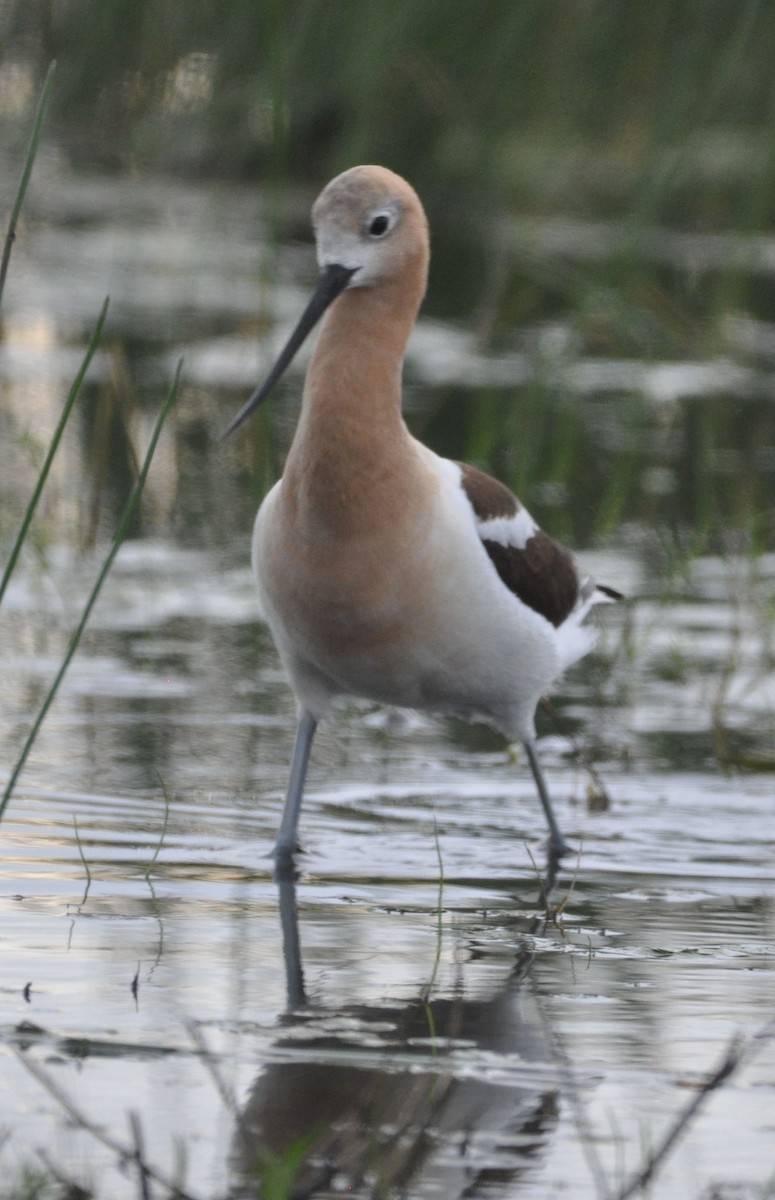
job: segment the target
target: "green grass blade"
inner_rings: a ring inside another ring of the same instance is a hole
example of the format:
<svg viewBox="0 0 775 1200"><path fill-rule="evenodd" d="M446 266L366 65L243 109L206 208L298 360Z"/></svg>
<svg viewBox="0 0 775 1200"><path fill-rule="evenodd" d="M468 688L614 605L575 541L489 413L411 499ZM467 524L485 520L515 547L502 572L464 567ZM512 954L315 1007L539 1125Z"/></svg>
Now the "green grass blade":
<svg viewBox="0 0 775 1200"><path fill-rule="evenodd" d="M169 820L170 806L170 798L163 780L157 772L157 774L164 798L165 803L163 824L159 839L152 856L145 868L144 874L150 885L150 876L153 871L160 852L162 848L166 834Z"/></svg>
<svg viewBox="0 0 775 1200"><path fill-rule="evenodd" d="M431 997L435 984L440 964L443 941L443 899L445 883L444 867L438 833L437 821L434 815L434 836L436 853L439 870L439 880L437 904L437 926L435 956L431 976L422 994L422 1002L424 1006L428 1023L430 1037L435 1040L437 1035L436 1023L431 1003ZM437 1048L434 1044L432 1054L436 1054Z"/></svg>
<svg viewBox="0 0 775 1200"><path fill-rule="evenodd" d="M73 813L72 818L77 849L85 871L87 883L81 902L83 905L88 895L92 881L92 876L90 868L84 852L80 836L80 832L77 819Z"/></svg>
<svg viewBox="0 0 775 1200"><path fill-rule="evenodd" d="M72 408L80 392L87 371L98 346L108 309L109 297L106 297L98 320L88 345L83 362L68 395L66 402L50 443L48 451L34 490L24 515L22 523L0 583L0 603L1 603L27 534L31 522Z"/></svg>
<svg viewBox="0 0 775 1200"><path fill-rule="evenodd" d="M77 649L91 613L116 556L129 528L141 496L156 447L163 425L177 395L182 365L182 359L178 365L172 384L160 410L138 478L119 521L110 550L88 597L79 623L71 638L65 657L51 685L11 774L0 802L0 820L3 815L13 791L64 676Z"/></svg>
<svg viewBox="0 0 775 1200"><path fill-rule="evenodd" d="M48 69L43 85L32 132L4 243L2 257L0 261L0 303L1 303L18 221L35 160L45 115L49 100L57 62L52 61Z"/></svg>

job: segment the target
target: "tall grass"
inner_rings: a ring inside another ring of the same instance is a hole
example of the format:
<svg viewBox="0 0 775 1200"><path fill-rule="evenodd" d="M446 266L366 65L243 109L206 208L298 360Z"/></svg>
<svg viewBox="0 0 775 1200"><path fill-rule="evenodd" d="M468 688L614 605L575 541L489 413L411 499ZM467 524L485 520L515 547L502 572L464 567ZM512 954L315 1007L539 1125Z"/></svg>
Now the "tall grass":
<svg viewBox="0 0 775 1200"><path fill-rule="evenodd" d="M94 330L89 341L85 355L80 368L72 385L53 434L43 463L39 471L33 491L27 506L0 582L0 603L1 603L29 531L37 507L63 434L73 408L81 392L88 369L99 344L109 305L109 298L106 298Z"/></svg>
<svg viewBox="0 0 775 1200"><path fill-rule="evenodd" d="M331 4L329 0L282 0L224 6L219 0L158 4L157 0L84 0L60 6L53 21L47 5L18 0L8 4L6 45L62 60L60 123L81 155L115 161L117 143L126 159L139 154L228 173L316 179L355 161L383 160L426 184L476 191L480 201L509 194L552 209L560 195L646 220L678 216L719 224L732 212L754 223L773 216L771 63L775 46L775 8L766 0L653 0L648 4L616 4L606 0L487 0L421 0L395 0L390 4ZM739 137L736 159L718 142L719 173L714 182L707 174L708 136ZM590 168L603 157L606 183Z"/></svg>
<svg viewBox="0 0 775 1200"><path fill-rule="evenodd" d="M134 487L126 503L117 526L111 546L87 598L79 621L73 633L61 664L50 686L10 775L0 803L0 815L1 819L49 710L56 696L65 674L77 650L92 611L118 552L129 530L140 499L164 422L176 398L182 366L181 362L159 412L144 460Z"/></svg>
<svg viewBox="0 0 775 1200"><path fill-rule="evenodd" d="M56 65L53 61L49 66L43 85L21 175L14 200L0 260L0 303L1 303L20 214L30 180L53 84Z"/></svg>
<svg viewBox="0 0 775 1200"><path fill-rule="evenodd" d="M1 819L64 676L76 652L90 615L135 514L164 421L176 397L181 367L179 363L174 379L156 421L142 467L118 523L112 543L95 580L65 654L12 769L0 802ZM4 595L24 545L41 495L72 409L80 394L89 367L98 346L107 314L109 300L106 298L80 368L72 385L55 430L0 581L0 602ZM48 69L40 96L21 175L14 199L0 264L0 300L6 279L18 223L39 146L45 116L53 85L55 65L52 61Z"/></svg>
<svg viewBox="0 0 775 1200"><path fill-rule="evenodd" d="M47 454L0 581L0 599L1 603L14 569L66 424L99 339L107 308L107 300L96 329L89 344L83 366L72 388L55 431ZM55 66L53 61L48 69L41 92L20 178L17 187L5 236L0 264L0 300L1 304L20 215L36 157L54 78Z"/></svg>
<svg viewBox="0 0 775 1200"><path fill-rule="evenodd" d="M269 0L258 5L110 0L84 0L59 6L53 22L47 5L12 0L6 7L5 53L33 62L55 53L59 59L56 134L76 164L132 165L133 172L159 168L256 181L281 236L299 236L298 207L272 201L274 186L302 180L311 189L356 160L383 161L409 176L422 192L434 233L429 313L463 319L494 343L557 321L571 333L577 357L681 361L729 356L728 317L742 313L770 321L775 292L759 248L736 237L771 228L775 220L775 104L771 66L775 53L775 7L764 0L656 0L648 5L614 4L607 0L526 0L396 1L390 6L309 0ZM726 393L659 413L626 393L619 403L617 440L591 416L589 404L539 365L530 385L491 391L438 388L424 420L435 448L479 461L511 483L557 534L582 545L632 522L697 532L692 544L717 549L722 527L743 528L756 549L771 544L775 529L768 451L775 436L771 403L759 393L742 398ZM658 252L663 228L686 234L731 233L726 258L705 264L699 247L677 262ZM530 221L577 217L581 232L560 251L530 241ZM605 244L594 254L585 247L583 228L595 222ZM656 468L673 474L674 488L649 490Z"/></svg>

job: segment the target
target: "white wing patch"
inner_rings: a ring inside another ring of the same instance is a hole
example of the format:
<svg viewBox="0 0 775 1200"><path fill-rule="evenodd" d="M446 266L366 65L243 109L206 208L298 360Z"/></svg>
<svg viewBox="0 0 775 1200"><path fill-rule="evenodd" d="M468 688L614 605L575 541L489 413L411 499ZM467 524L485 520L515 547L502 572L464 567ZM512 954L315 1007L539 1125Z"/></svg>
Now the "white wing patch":
<svg viewBox="0 0 775 1200"><path fill-rule="evenodd" d="M602 599L621 599L620 593L604 585L597 585L591 580L580 580L572 557L566 548L545 533L507 487L478 469L463 463L454 463L461 489L467 500L477 533L502 583L522 604L540 614L561 632L569 662L583 653L583 647L589 645L591 634L578 628L591 604Z"/></svg>
<svg viewBox="0 0 775 1200"><path fill-rule="evenodd" d="M477 530L481 539L499 544L505 548L510 547L520 550L524 550L529 540L536 533L538 526L527 510L520 506L514 515L493 517L484 520L476 519Z"/></svg>

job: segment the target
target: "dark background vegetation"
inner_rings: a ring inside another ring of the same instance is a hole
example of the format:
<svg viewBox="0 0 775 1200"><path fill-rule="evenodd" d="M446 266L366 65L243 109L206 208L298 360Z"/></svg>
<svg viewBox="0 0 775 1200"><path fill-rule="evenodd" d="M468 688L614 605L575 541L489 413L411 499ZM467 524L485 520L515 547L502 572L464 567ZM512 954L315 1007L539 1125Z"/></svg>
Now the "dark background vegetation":
<svg viewBox="0 0 775 1200"><path fill-rule="evenodd" d="M567 333L573 360L734 361L751 367L756 383L703 396L677 394L658 416L631 387L606 397L606 415L539 370L528 388L439 391L428 405L419 431L444 452L473 456L508 479L557 533L582 542L614 532L625 520L660 528L685 547L724 549L727 526L755 550L771 545L775 528L775 428L767 337L731 338L731 319L742 317L759 333L775 308L774 275L761 235L768 235L775 217L775 9L767 0L556 0L394 0L389 5L351 0L8 0L0 5L1 63L33 63L38 80L52 58L58 61L56 96L47 127L76 170L106 169L135 178L162 172L193 180L246 181L282 198L291 185L304 191L305 205L278 205L278 237L307 236L306 200L334 173L358 161L381 161L412 179L428 208L434 235L434 261L427 312L473 327L484 346L507 347L557 321ZM24 143L26 113L5 120L5 141ZM673 476L669 486L651 486L664 466Z"/></svg>
<svg viewBox="0 0 775 1200"><path fill-rule="evenodd" d="M223 176L320 180L357 161L385 160L426 188L459 188L481 201L493 197L546 211L556 207L677 222L694 227L766 227L773 217L775 8L761 0L663 0L623 5L610 0L459 0L398 0L386 6L357 0L189 0L19 0L2 5L4 55L23 54L43 71L53 57L60 63L54 120L80 160L165 166ZM209 78L208 92L169 112L169 75L182 65ZM695 186L705 173L715 176L713 188Z"/></svg>
<svg viewBox="0 0 775 1200"><path fill-rule="evenodd" d="M72 414L21 559L15 607L5 607L1 710L6 762L16 758L143 458L153 422L182 352L186 363L125 556L77 653L80 674L63 690L14 796L3 937L16 956L1 1039L38 1056L99 1119L101 1129L139 1096L146 1128L213 1168L237 1109L211 1121L170 1013L192 1012L222 1064L227 1091L260 1068L253 1095L283 1085L283 1067L304 1083L304 1044L286 1059L277 897L260 845L274 837L292 744L293 704L247 581L249 526L259 500L277 475L299 404L294 375L254 422L225 444L218 440L256 381L202 374L249 349L264 355L291 293L314 276L309 203L334 173L359 161L380 161L407 176L421 193L434 231L425 332L462 372L424 377L410 359L405 404L411 427L439 451L489 468L511 485L551 532L578 548L598 547L603 578L632 601L601 613L602 639L539 722L554 792L572 829L585 832L557 908L548 909L529 991L548 1001L539 1026L539 1086L552 1085L548 1142L560 1097L559 1172L574 1168L574 1144L589 1138L611 1155L610 1191L683 1108L685 1084L700 1096L726 1037L770 1021L773 580L775 542L775 0L0 0L0 215L11 208L37 101L50 61L57 60L51 103L11 263L21 319L15 323L10 285L0 313L0 560L15 531L109 284L112 292L101 346ZM448 912L455 953L448 956L450 993L480 1020L499 967L535 932L533 860L529 867L520 842L529 828L511 798L528 795L494 734L420 724L408 738L384 738L385 725L349 717L318 740L308 815L312 880L302 880L311 1005L303 1014L312 1061L334 1030L384 1029L388 987L407 998L418 978L427 1017ZM702 1196L743 1195L736 1178L768 1178L771 1136L759 1116L765 1073L736 1082L731 1108L704 1141L685 1143ZM26 1102L29 1123L57 1156L70 1145L71 1123L51 1141L44 1099ZM500 1133L483 1152L483 1187L510 1187ZM374 1037L343 1034L354 1076L374 1074ZM462 1083L488 1067L474 1038L455 1041ZM92 1169L81 1150L54 1168L69 1196L92 1194L67 1173ZM53 1195L48 1176L26 1174L0 1194ZM715 1148L731 1182L701 1181L714 1129ZM566 733L601 767L566 769ZM540 1122L532 1111L525 1161L541 1166ZM389 1047L375 1087L378 1100L399 1076ZM16 376L10 352L28 334L28 373ZM557 1092L542 1066L566 1044ZM533 1060L520 1049L514 1079L521 1095ZM624 1095L629 1120L612 1128L608 1114Z"/></svg>

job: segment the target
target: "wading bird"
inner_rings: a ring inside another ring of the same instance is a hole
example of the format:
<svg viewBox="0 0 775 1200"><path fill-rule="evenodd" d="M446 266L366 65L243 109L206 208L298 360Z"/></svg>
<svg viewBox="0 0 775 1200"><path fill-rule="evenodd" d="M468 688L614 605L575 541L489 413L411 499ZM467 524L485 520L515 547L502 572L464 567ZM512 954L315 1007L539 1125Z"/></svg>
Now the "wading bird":
<svg viewBox="0 0 775 1200"><path fill-rule="evenodd" d="M315 202L312 213L321 275L317 288L271 372L225 431L233 432L271 391L318 320L326 313L305 383L300 417L282 476L260 505L253 534L252 563L264 612L299 703L299 720L286 801L275 850L276 874L291 873L306 774L316 725L342 697L362 697L383 704L484 721L525 746L549 828L551 855L555 860L568 849L555 818L536 750L534 720L537 703L566 667L587 652L594 638L581 624L593 602L619 594L578 574L569 551L542 531L509 489L474 467L441 458L411 436L400 413L403 354L427 285L429 231L421 202L408 182L381 166L357 166L332 179Z"/></svg>

